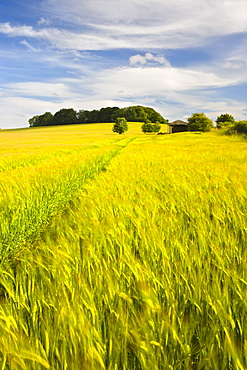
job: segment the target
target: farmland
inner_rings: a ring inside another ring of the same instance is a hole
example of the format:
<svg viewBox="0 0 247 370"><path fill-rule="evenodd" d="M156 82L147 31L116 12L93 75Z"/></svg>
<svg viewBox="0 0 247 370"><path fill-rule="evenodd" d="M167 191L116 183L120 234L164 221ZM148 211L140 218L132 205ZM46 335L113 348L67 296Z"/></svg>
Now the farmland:
<svg viewBox="0 0 247 370"><path fill-rule="evenodd" d="M246 251L247 229L247 143L239 139L221 136L214 132L202 134L186 133L159 136L142 134L138 123L133 123L125 135L112 134L111 124L65 126L1 131L0 136L0 200L1 204L0 241L1 270L0 281L0 369L98 370L235 369L244 370L247 366L247 306L247 255Z"/></svg>

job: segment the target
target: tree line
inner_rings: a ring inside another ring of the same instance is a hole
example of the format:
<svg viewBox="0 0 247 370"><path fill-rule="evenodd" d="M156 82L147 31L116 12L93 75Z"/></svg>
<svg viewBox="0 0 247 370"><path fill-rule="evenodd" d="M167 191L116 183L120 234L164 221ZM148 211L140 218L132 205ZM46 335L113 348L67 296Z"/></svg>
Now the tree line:
<svg viewBox="0 0 247 370"><path fill-rule="evenodd" d="M167 119L166 119L159 113L152 108L148 107L138 106L131 106L126 108L110 107L102 108L99 110L82 110L76 111L72 108L64 108L60 110L53 115L51 112L47 112L41 115L35 115L34 117L30 118L28 122L30 127L44 126L63 125L75 124L98 123L109 123L114 122L119 117L124 118L129 122L151 122L153 123L158 122L161 124L169 123Z"/></svg>

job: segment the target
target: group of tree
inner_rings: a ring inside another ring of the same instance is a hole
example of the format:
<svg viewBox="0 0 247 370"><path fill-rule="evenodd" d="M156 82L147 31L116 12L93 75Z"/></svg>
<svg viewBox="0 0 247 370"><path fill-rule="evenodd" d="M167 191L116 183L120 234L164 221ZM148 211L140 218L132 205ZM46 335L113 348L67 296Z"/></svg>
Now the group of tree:
<svg viewBox="0 0 247 370"><path fill-rule="evenodd" d="M129 122L144 122L148 120L152 123L158 122L161 124L169 123L167 119L166 119L159 113L152 108L148 107L138 106L131 106L126 108L110 107L102 108L99 110L82 110L76 111L72 108L64 108L60 110L54 114L47 112L41 115L36 115L29 119L29 123L30 127L44 126L61 125L75 124L94 123L109 123L114 122L118 118L125 118Z"/></svg>
<svg viewBox="0 0 247 370"><path fill-rule="evenodd" d="M157 121L154 123L146 119L145 118L143 125L141 126L142 132L147 133L157 133L160 131L161 127L161 125L159 121ZM125 117L117 117L113 125L112 131L117 133L121 134L127 131L128 130L128 126L127 121Z"/></svg>
<svg viewBox="0 0 247 370"><path fill-rule="evenodd" d="M203 113L195 113L187 119L188 125L188 130L193 132L194 131L207 132L211 130L214 126L214 122ZM247 133L247 121L239 121L235 122L234 117L227 113L219 116L216 120L217 128L229 127L233 128L240 133ZM152 122L148 120L149 119L144 118L144 122L141 128L143 133L158 133L161 128L160 121ZM128 127L125 118L119 120L114 124L113 129L114 132L122 133L127 131Z"/></svg>
<svg viewBox="0 0 247 370"><path fill-rule="evenodd" d="M216 120L218 130L219 129L223 130L228 134L241 134L246 135L247 133L247 120L240 120L236 121L232 115L225 113L227 114L221 114Z"/></svg>
<svg viewBox="0 0 247 370"><path fill-rule="evenodd" d="M247 120L236 121L234 117L231 114L225 113L217 117L216 122L216 128L222 130L226 133L231 134L247 134ZM188 119L188 127L189 131L200 131L204 132L209 131L214 127L212 120L207 117L204 113L195 113L190 117Z"/></svg>

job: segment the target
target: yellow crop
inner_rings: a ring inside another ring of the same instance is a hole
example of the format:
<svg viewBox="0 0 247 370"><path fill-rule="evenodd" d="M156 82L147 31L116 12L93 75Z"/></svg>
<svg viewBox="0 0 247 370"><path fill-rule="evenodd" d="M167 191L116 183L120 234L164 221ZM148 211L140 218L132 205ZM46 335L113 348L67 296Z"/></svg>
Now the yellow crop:
<svg viewBox="0 0 247 370"><path fill-rule="evenodd" d="M204 134L186 133L159 136L141 134L140 124L129 124L130 130L124 135L112 134L111 124L98 124L42 128L1 132L0 173L1 241L0 308L0 369L7 369L129 370L192 369L247 369L247 322L247 255L246 251L247 229L247 142L211 133Z"/></svg>

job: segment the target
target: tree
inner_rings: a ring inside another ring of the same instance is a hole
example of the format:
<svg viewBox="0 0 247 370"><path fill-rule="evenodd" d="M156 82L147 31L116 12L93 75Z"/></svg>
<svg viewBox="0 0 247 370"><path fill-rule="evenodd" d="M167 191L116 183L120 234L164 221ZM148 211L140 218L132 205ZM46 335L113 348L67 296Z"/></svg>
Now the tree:
<svg viewBox="0 0 247 370"><path fill-rule="evenodd" d="M217 129L218 127L219 129L225 126L229 126L229 125L234 123L235 121L234 117L232 115L225 113L226 114L221 114L221 115L217 117L216 121L217 125Z"/></svg>
<svg viewBox="0 0 247 370"><path fill-rule="evenodd" d="M193 113L192 116L187 119L189 131L200 131L205 132L210 131L210 130L213 126L213 121L207 117L204 113Z"/></svg>
<svg viewBox="0 0 247 370"><path fill-rule="evenodd" d="M141 128L142 128L142 132L147 133L155 133L153 132L157 133L159 132L161 128L161 124L157 121L158 122L153 123L147 120L143 123L143 124Z"/></svg>
<svg viewBox="0 0 247 370"><path fill-rule="evenodd" d="M127 131L128 130L128 126L127 121L124 117L118 117L115 119L115 123L114 123L112 131L117 133L121 134Z"/></svg>
<svg viewBox="0 0 247 370"><path fill-rule="evenodd" d="M80 123L88 123L88 115L89 111L87 110L79 110L79 112L77 114L77 122Z"/></svg>
<svg viewBox="0 0 247 370"><path fill-rule="evenodd" d="M117 107L107 107L105 108L101 108L99 112L99 122L113 122L114 120L114 114L119 111L119 108Z"/></svg>
<svg viewBox="0 0 247 370"><path fill-rule="evenodd" d="M244 120L240 121L236 121L232 127L233 132L235 132L239 134L247 134L247 120Z"/></svg>
<svg viewBox="0 0 247 370"><path fill-rule="evenodd" d="M77 123L77 115L76 111L72 108L63 108L54 114L54 124L57 125L70 124Z"/></svg>
<svg viewBox="0 0 247 370"><path fill-rule="evenodd" d="M96 123L100 122L99 117L99 110L91 110L93 111L89 111L88 114L88 123Z"/></svg>
<svg viewBox="0 0 247 370"><path fill-rule="evenodd" d="M34 127L38 126L39 119L39 115L36 115L34 116L28 120L29 124L30 127Z"/></svg>
<svg viewBox="0 0 247 370"><path fill-rule="evenodd" d="M54 124L53 119L54 121L54 117L51 112L47 112L42 115L37 115L29 119L29 123L30 127L45 126L53 125Z"/></svg>
<svg viewBox="0 0 247 370"><path fill-rule="evenodd" d="M48 112L44 113L45 114L39 116L40 126L46 126L53 125L54 116L49 112Z"/></svg>
<svg viewBox="0 0 247 370"><path fill-rule="evenodd" d="M156 112L153 108L140 106L129 106L131 107L122 108L117 110L113 113L113 117L115 118L120 117L124 117L129 122L144 122L148 120L153 123L157 122L158 121L162 124L168 123L168 120L163 118L160 113Z"/></svg>
<svg viewBox="0 0 247 370"><path fill-rule="evenodd" d="M129 120L127 117L127 120L134 122L141 122L145 121L148 117L145 111L144 107L140 106L131 106L133 107L129 107L128 110L130 115Z"/></svg>
<svg viewBox="0 0 247 370"><path fill-rule="evenodd" d="M168 124L169 122L169 121L161 116L161 114L156 111L152 108L148 107L143 107L144 110L146 114L148 120L152 122L153 123L157 122L157 121L162 124Z"/></svg>

